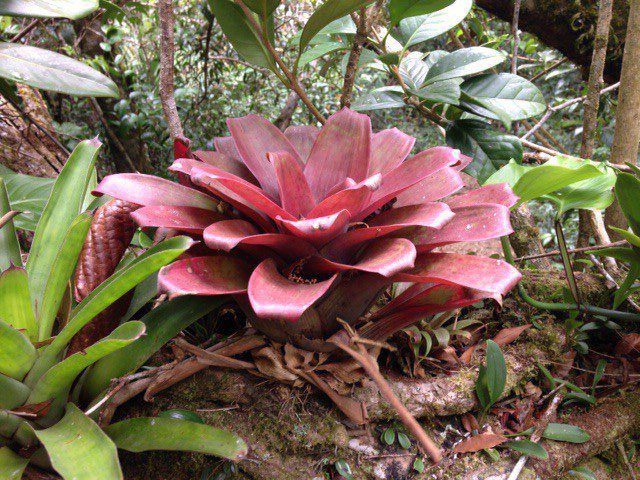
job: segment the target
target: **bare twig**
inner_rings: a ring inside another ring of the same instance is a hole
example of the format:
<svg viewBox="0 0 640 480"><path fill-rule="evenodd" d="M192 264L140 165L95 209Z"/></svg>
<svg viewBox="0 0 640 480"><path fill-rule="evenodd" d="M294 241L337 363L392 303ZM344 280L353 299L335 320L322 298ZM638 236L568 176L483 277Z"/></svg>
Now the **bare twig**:
<svg viewBox="0 0 640 480"><path fill-rule="evenodd" d="M36 19L31 22L13 37L9 40L13 43L20 41L23 38L28 34L40 23L41 19Z"/></svg>
<svg viewBox="0 0 640 480"><path fill-rule="evenodd" d="M529 80L533 82L534 81L550 72L568 61L568 57L564 57L564 58L556 62L550 66L534 75Z"/></svg>
<svg viewBox="0 0 640 480"><path fill-rule="evenodd" d="M464 44L461 41L457 36L454 30L452 29L447 32L448 35L450 39L454 44L457 48L465 48Z"/></svg>
<svg viewBox="0 0 640 480"><path fill-rule="evenodd" d="M294 112L298 104L299 98L295 92L291 91L286 99L285 104L280 113L274 122L272 123L280 129L284 131L289 125L291 121Z"/></svg>
<svg viewBox="0 0 640 480"><path fill-rule="evenodd" d="M623 461L625 465L629 472L630 480L637 480L637 475L636 477L634 468L629 461L624 445L623 440L621 439L617 441L617 446Z"/></svg>
<svg viewBox="0 0 640 480"><path fill-rule="evenodd" d="M366 8L361 8L357 24L357 29L353 41L348 60L344 77L342 93L340 100L341 107L350 107L351 103L351 95L355 80L358 64L364 43L367 37L367 25Z"/></svg>
<svg viewBox="0 0 640 480"><path fill-rule="evenodd" d="M603 244L590 246L571 249L566 250L569 253L576 253L599 249L604 248L626 245L627 243L625 240L621 241ZM534 255L529 255L520 257L513 259L516 261L521 261L558 255L562 253L558 250L552 251Z"/></svg>
<svg viewBox="0 0 640 480"><path fill-rule="evenodd" d="M511 62L511 71L512 75L517 73L517 58L519 42L520 38L518 25L519 21L519 17L521 4L521 0L514 0L514 8L511 26L511 31L513 39L513 44Z"/></svg>
<svg viewBox="0 0 640 480"><path fill-rule="evenodd" d="M174 77L173 73L174 63L174 35L173 31L174 19L172 5L172 0L158 0L158 15L160 27L160 50L159 55L160 61L159 92L161 100L162 108L172 141L178 137L183 137L184 133L177 109L174 96Z"/></svg>
<svg viewBox="0 0 640 480"><path fill-rule="evenodd" d="M288 81L290 88L296 92L302 101L312 114L320 123L324 124L326 120L309 98L296 77L286 65L271 43L265 31L260 26L255 19L251 11L242 0L235 0L237 4L241 7L253 29L259 34L264 45L280 68Z"/></svg>
<svg viewBox="0 0 640 480"><path fill-rule="evenodd" d="M609 273L604 267L600 261L592 254L590 254L589 257L592 262L603 276L617 289L619 285L613 277ZM635 310L640 312L640 306L634 301L629 297L625 299Z"/></svg>
<svg viewBox="0 0 640 480"><path fill-rule="evenodd" d="M90 104L98 117L105 130L105 131L111 142L116 148L118 152L124 159L133 172L137 171L136 167L128 153L126 148L122 144L117 136L108 123L106 118L97 100L93 97L89 99Z"/></svg>

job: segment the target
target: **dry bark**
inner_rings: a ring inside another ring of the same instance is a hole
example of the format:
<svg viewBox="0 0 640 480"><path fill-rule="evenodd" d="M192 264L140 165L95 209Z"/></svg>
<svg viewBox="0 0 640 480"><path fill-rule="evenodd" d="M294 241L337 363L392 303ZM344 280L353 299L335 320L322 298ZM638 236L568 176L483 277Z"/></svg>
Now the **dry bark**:
<svg viewBox="0 0 640 480"><path fill-rule="evenodd" d="M531 212L525 203L523 203L511 212L511 224L515 232L509 236L510 243L517 257L540 254L544 252L540 239L538 229L535 225ZM544 269L551 269L551 261L547 258L543 257L532 260L533 265L537 268Z"/></svg>

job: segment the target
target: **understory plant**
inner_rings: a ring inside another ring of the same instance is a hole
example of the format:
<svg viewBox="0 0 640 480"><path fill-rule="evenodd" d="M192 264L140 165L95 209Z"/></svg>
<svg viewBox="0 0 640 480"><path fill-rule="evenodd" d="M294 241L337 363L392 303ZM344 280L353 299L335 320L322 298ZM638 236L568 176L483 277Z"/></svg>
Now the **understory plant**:
<svg viewBox="0 0 640 480"><path fill-rule="evenodd" d="M88 192L95 184L94 164L101 142L83 141L75 149L52 187L50 196L36 226L29 254L25 264L12 219L21 213L12 209L4 182L0 182L0 479L20 479L28 464L57 471L64 479L122 479L116 447L133 451L158 450L193 450L237 460L247 452L244 442L234 434L192 422L171 418L134 418L106 426L97 417L95 408L84 410L110 383L111 379L137 369L165 342L187 326L217 306L218 299L181 298L179 303L169 302L145 315L140 321L125 321L94 341L77 334L95 318L109 311L121 296L192 246L194 241L184 236L177 236L158 243L140 255L123 260L113 274L86 293L78 303L73 301L71 292L96 273L99 265L94 264L91 271L73 273L93 219L87 210L97 207ZM93 222L102 220L98 213ZM98 362L89 372L82 373Z"/></svg>

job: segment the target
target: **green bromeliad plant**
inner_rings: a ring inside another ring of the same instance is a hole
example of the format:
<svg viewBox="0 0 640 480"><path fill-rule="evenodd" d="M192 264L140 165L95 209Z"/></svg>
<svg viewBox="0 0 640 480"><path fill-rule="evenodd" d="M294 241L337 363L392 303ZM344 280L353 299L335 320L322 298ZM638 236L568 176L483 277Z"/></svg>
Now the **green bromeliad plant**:
<svg viewBox="0 0 640 480"><path fill-rule="evenodd" d="M121 261L110 276L97 284L91 284L96 271L87 269L90 265L80 264L73 281L77 305L71 299L71 279L81 250L93 246L88 230L101 221L100 207L93 219L87 209L95 207L87 198L88 192L95 184L94 162L101 144L96 140L80 142L55 182L36 226L30 251L25 265L12 218L20 213L12 209L4 182L0 176L0 479L19 479L29 463L58 472L64 479L122 479L116 448L138 452L148 450L191 450L233 459L241 458L246 452L246 445L236 435L201 424L174 418L140 418L124 420L102 428L96 421L94 409L82 411L109 387L111 379L136 370L169 339L220 304L220 299L185 297L166 302L137 321L126 321L119 325L113 309L121 297L190 247L194 241L187 237L177 236L160 242L136 257ZM87 326L100 315L112 315L116 326L98 338L87 334Z"/></svg>

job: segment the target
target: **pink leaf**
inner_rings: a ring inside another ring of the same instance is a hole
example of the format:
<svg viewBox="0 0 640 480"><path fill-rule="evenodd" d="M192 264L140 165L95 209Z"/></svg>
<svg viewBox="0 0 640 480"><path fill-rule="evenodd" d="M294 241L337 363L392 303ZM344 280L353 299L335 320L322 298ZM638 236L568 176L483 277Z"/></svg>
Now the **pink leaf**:
<svg viewBox="0 0 640 480"><path fill-rule="evenodd" d="M193 207L171 206L147 206L134 211L131 215L137 224L141 227L158 227L169 228L196 234L201 234L206 227L215 222L226 219L223 215L217 212Z"/></svg>
<svg viewBox="0 0 640 480"><path fill-rule="evenodd" d="M337 274L327 280L311 284L293 282L282 276L278 271L274 260L266 259L252 272L248 286L248 294L251 305L257 316L267 318L295 320L318 299L324 295L337 277Z"/></svg>
<svg viewBox="0 0 640 480"><path fill-rule="evenodd" d="M365 179L367 175L369 162L371 129L369 117L344 108L329 117L320 132L308 158L304 171L315 199L319 201L324 198L329 190L348 176L358 182Z"/></svg>
<svg viewBox="0 0 640 480"><path fill-rule="evenodd" d="M318 248L330 241L347 230L350 216L348 210L343 210L329 216L298 220L288 220L280 218L275 218L281 229L291 234L306 240Z"/></svg>
<svg viewBox="0 0 640 480"><path fill-rule="evenodd" d="M459 173L452 166L441 170L398 194L394 207L399 207L409 205L413 205L431 201L439 200L452 194L461 189L465 185Z"/></svg>
<svg viewBox="0 0 640 480"><path fill-rule="evenodd" d="M372 135L371 140L371 151L368 176L378 173L385 174L399 166L405 159L411 150L415 142L414 138L402 132L395 128L386 129Z"/></svg>
<svg viewBox="0 0 640 480"><path fill-rule="evenodd" d="M162 268L159 273L158 279L159 289L168 292L171 297L183 295L213 295L242 293L246 291L250 273L250 266L238 258L222 255L188 258L176 261Z"/></svg>
<svg viewBox="0 0 640 480"><path fill-rule="evenodd" d="M507 207L511 207L517 202L518 198L513 192L510 186L506 183L500 183L496 184L489 184L453 197L446 202L452 207L460 207L464 206L490 203L503 205Z"/></svg>
<svg viewBox="0 0 640 480"><path fill-rule="evenodd" d="M257 186L258 183L254 176L244 164L232 158L218 152L210 151L198 150L193 152L193 156L200 161L213 166L245 180Z"/></svg>
<svg viewBox="0 0 640 480"><path fill-rule="evenodd" d="M285 151L294 157L297 161L301 163L300 157L285 135L269 121L257 115L252 114L244 117L227 119L227 124L239 154L246 166L258 180L264 191L274 199L278 200L278 184L273 166L268 160L266 154L270 152Z"/></svg>
<svg viewBox="0 0 640 480"><path fill-rule="evenodd" d="M295 217L305 216L315 205L309 186L302 170L298 162L290 155L286 152L276 152L267 154L269 159L275 168L282 207L288 212Z"/></svg>
<svg viewBox="0 0 640 480"><path fill-rule="evenodd" d="M512 266L505 261L484 257L452 253L446 253L426 252L418 255L414 269L400 273L394 277L395 281L444 283L458 285L488 292L504 294L512 288L521 279L521 274Z"/></svg>
<svg viewBox="0 0 640 480"><path fill-rule="evenodd" d="M206 194L199 191L155 176L133 173L112 175L106 176L93 191L92 194L106 194L118 199L144 206L153 205L180 206L188 206L212 210L216 209L218 202Z"/></svg>
<svg viewBox="0 0 640 480"><path fill-rule="evenodd" d="M372 273L376 273L385 276L391 276L406 269L413 267L416 256L416 248L410 240L402 238L389 238L375 241L366 247L358 259L353 265L334 262L322 257L313 257L307 262L306 267L313 271L328 273L344 270L358 270Z"/></svg>
<svg viewBox="0 0 640 480"><path fill-rule="evenodd" d="M381 174L376 174L353 186L329 196L323 200L310 211L307 216L311 218L319 217L333 214L341 210L348 210L352 217L362 210L366 204L368 204L373 192L379 187L381 179Z"/></svg>
<svg viewBox="0 0 640 480"><path fill-rule="evenodd" d="M317 127L310 125L302 125L298 126L290 126L285 129L284 133L299 154L303 163L306 163L314 143L319 133L319 129Z"/></svg>
<svg viewBox="0 0 640 480"><path fill-rule="evenodd" d="M454 218L439 230L430 230L423 233L413 240L419 247L419 251L431 250L435 247L459 242L476 242L511 234L513 230L510 223L509 209L503 205L495 204L483 204L453 208Z"/></svg>
<svg viewBox="0 0 640 480"><path fill-rule="evenodd" d="M269 247L285 258L297 259L306 257L315 254L316 250L310 244L299 238L288 235L276 233L269 233L263 234L252 224L243 220L224 220L208 226L204 232L204 238L205 242L209 248L230 251L239 244L248 245L259 245Z"/></svg>
<svg viewBox="0 0 640 480"><path fill-rule="evenodd" d="M218 137L214 138L214 144L216 151L238 162L239 163L243 163L234 141L232 137L229 136L225 137Z"/></svg>

